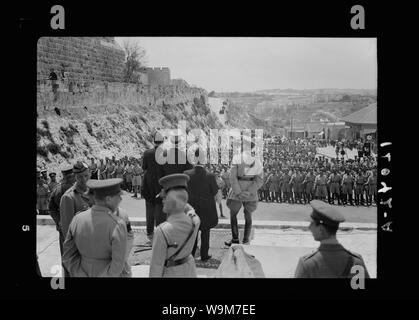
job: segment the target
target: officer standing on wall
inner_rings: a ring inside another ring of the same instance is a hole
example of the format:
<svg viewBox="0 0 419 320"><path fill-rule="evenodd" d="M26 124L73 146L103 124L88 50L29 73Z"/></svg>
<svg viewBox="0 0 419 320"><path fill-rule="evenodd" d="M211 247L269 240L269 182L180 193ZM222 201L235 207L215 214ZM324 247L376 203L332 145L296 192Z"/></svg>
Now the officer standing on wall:
<svg viewBox="0 0 419 320"><path fill-rule="evenodd" d="M309 203L312 206L311 221L309 228L315 240L320 242L320 247L313 253L303 256L298 263L295 274L295 278L346 278L352 276L351 269L355 264L363 267L365 271L365 277L369 279L369 275L361 255L350 251L346 249L340 244L336 238L336 234L340 223L345 221L344 217L332 206L322 201L314 200Z"/></svg>
<svg viewBox="0 0 419 320"><path fill-rule="evenodd" d="M69 272L71 277L127 277L131 276L130 268L127 264L127 260L130 249L130 239L132 242L132 233L129 222L126 218L126 215L121 213L118 207L122 199L120 195L124 192L119 188L123 179L117 178L102 180L89 180L86 185L92 190L95 204L91 208L76 215L71 222L64 245L64 251L63 262Z"/></svg>
<svg viewBox="0 0 419 320"><path fill-rule="evenodd" d="M189 176L185 174L174 174L162 177L159 181L163 188L159 196L163 198L163 210L168 216L167 220L158 226L155 232L152 247L152 255L150 265L149 277L197 277L195 262L192 252L200 225L200 220L191 206L187 204L188 200L187 184L189 180Z"/></svg>
<svg viewBox="0 0 419 320"><path fill-rule="evenodd" d="M233 159L230 174L231 189L228 195L226 204L230 210L230 219L232 235L232 239L224 244L228 246L239 243L239 233L237 219L237 215L243 205L244 208L245 224L244 234L242 244L249 244L252 224L252 213L256 210L258 202L258 196L257 192L259 188L261 188L264 182L263 175L263 163L257 158L252 157L250 151L245 149L242 154L234 156ZM250 146L253 148L253 141Z"/></svg>

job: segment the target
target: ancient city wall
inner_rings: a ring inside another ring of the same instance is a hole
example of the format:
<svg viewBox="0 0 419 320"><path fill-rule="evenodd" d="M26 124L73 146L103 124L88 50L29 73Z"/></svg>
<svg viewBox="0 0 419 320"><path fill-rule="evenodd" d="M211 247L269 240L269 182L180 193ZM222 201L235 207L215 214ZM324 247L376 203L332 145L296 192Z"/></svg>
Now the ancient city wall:
<svg viewBox="0 0 419 320"><path fill-rule="evenodd" d="M37 77L38 81L47 80L52 68L60 80L63 72L69 82L104 81L113 82L118 81L122 81L122 75L125 56L123 49L110 37L43 37L38 40L37 49Z"/></svg>

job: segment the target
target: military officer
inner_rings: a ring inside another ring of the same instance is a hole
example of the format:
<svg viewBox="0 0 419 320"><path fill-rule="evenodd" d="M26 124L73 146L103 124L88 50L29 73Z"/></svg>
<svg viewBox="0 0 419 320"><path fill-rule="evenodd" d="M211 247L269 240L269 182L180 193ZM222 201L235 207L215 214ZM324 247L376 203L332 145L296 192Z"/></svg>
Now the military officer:
<svg viewBox="0 0 419 320"><path fill-rule="evenodd" d="M315 177L313 173L313 170L309 170L309 171L304 180L303 184L305 184L305 196L306 198L304 200L305 203L309 203L314 197L314 191L313 193L314 187L314 185Z"/></svg>
<svg viewBox="0 0 419 320"><path fill-rule="evenodd" d="M98 177L101 181L102 180L106 179L107 165L107 161L105 164L103 159L100 159L100 164L98 172Z"/></svg>
<svg viewBox="0 0 419 320"><path fill-rule="evenodd" d="M316 176L314 184L314 188L316 191L316 198L322 200L326 199L327 195L327 191L326 184L327 180L324 174L324 169L323 169L319 172L321 173L317 176Z"/></svg>
<svg viewBox="0 0 419 320"><path fill-rule="evenodd" d="M129 222L125 213L122 213L118 207L122 199L120 195L124 192L119 188L123 179L117 178L112 179L100 180L89 180L87 183L88 188L92 190L95 204L91 208L76 215L71 222L64 245L64 251L63 262L69 272L71 277L127 277L131 275L130 267L127 263L128 255L131 249L132 241L132 233Z"/></svg>
<svg viewBox="0 0 419 320"><path fill-rule="evenodd" d="M38 176L37 179L37 209L39 213L39 214L44 215L48 214L48 200L50 192L50 191L47 184L42 176Z"/></svg>
<svg viewBox="0 0 419 320"><path fill-rule="evenodd" d="M342 184L342 200L345 206L347 204L349 199L349 201L350 205L354 205L352 197L353 191L354 180L349 170L346 170L345 174L343 176L341 186Z"/></svg>
<svg viewBox="0 0 419 320"><path fill-rule="evenodd" d="M295 203L297 203L297 201L301 204L302 204L301 197L302 190L303 178L300 172L300 169L296 168L295 173L291 179L290 184L292 184L295 197Z"/></svg>
<svg viewBox="0 0 419 320"><path fill-rule="evenodd" d="M185 174L171 174L159 179L159 183L164 187L158 196L163 197L163 211L168 215L167 220L159 225L155 230L153 240L149 276L152 277L197 277L195 262L192 252L200 225L200 220L188 202L187 184L189 180L189 176Z"/></svg>
<svg viewBox="0 0 419 320"><path fill-rule="evenodd" d="M233 157L232 165L230 173L230 181L232 187L228 195L226 203L230 211L230 219L232 234L232 240L224 243L228 246L234 243L239 243L239 234L237 220L237 215L243 205L244 208L245 224L243 240L243 244L249 244L252 224L252 213L256 210L258 201L257 191L262 186L264 181L263 176L263 166L261 161L257 158L252 157L248 149L242 153Z"/></svg>
<svg viewBox="0 0 419 320"><path fill-rule="evenodd" d="M56 174L57 173L53 172L49 174L50 180L49 185L48 183L48 188L50 192L52 192L58 184L58 182L56 180Z"/></svg>
<svg viewBox="0 0 419 320"><path fill-rule="evenodd" d="M73 166L69 165L62 168L61 170L63 177L62 181L60 182L52 192L50 196L48 206L49 212L54 221L56 225L56 228L59 233L59 238L60 252L62 257L63 251L63 245L65 238L62 232L60 220L60 201L63 194L73 185L75 181L73 171Z"/></svg>
<svg viewBox="0 0 419 320"><path fill-rule="evenodd" d="M364 185L366 181L366 180L361 170L359 170L356 175L355 178L355 203L357 206L362 205L364 205L363 192L364 194Z"/></svg>
<svg viewBox="0 0 419 320"><path fill-rule="evenodd" d="M376 179L375 175L371 169L369 172L369 174L367 180L365 184L366 188L366 202L368 206L371 206L372 204L372 199L374 196L374 201L376 204L376 195L377 191L376 184Z"/></svg>
<svg viewBox="0 0 419 320"><path fill-rule="evenodd" d="M91 163L89 167L89 169L91 173L91 179L96 179L100 178L98 176L98 169L99 169L97 165L97 163L96 163L94 158L91 158Z"/></svg>
<svg viewBox="0 0 419 320"><path fill-rule="evenodd" d="M319 248L314 252L304 256L299 260L295 273L295 278L345 278L353 276L350 269L355 265L363 266L365 273L365 277L369 279L369 275L361 255L348 250L341 245L336 238L336 234L340 223L345 221L344 217L332 206L322 201L314 200L309 203L312 206L311 221L309 228L315 240L320 242Z"/></svg>
<svg viewBox="0 0 419 320"><path fill-rule="evenodd" d="M338 205L342 204L341 203L340 198L340 186L342 178L341 177L337 172L336 170L333 170L332 174L329 176L329 180L327 181L330 183L330 187L331 201L333 205L335 201L335 195L338 201Z"/></svg>
<svg viewBox="0 0 419 320"><path fill-rule="evenodd" d="M88 193L88 189L86 184L90 177L90 173L87 164L81 162L77 162L73 167L73 172L76 180L75 184L66 191L61 198L60 203L60 221L62 230L64 237L66 237L69 225L74 216L79 212L87 210L92 204L89 198Z"/></svg>
<svg viewBox="0 0 419 320"><path fill-rule="evenodd" d="M291 187L290 182L291 178L290 171L289 172L286 168L285 171L285 172L282 177L281 182L281 190L283 194L283 200L284 204L286 202L290 203L291 201L290 197L291 195Z"/></svg>

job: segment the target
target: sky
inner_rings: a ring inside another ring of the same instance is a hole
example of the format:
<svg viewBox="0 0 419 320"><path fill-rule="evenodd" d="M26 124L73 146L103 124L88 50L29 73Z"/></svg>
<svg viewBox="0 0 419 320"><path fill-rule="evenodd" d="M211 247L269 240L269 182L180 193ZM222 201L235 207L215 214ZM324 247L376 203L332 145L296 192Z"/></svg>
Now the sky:
<svg viewBox="0 0 419 320"><path fill-rule="evenodd" d="M230 92L234 91L245 92L268 89L314 89L327 88L350 89L377 89L377 67L376 38L266 38L196 37L116 37L116 41L121 45L126 40L136 42L146 50L147 67L169 67L172 79L180 78L186 80L189 84L204 88L208 91L225 92Z"/></svg>

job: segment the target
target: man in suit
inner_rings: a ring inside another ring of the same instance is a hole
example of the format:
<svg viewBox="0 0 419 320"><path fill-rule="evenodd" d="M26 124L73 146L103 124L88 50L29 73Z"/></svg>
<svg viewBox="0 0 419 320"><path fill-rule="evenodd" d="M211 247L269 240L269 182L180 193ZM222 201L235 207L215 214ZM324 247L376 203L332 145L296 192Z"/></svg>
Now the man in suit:
<svg viewBox="0 0 419 320"><path fill-rule="evenodd" d="M212 257L209 254L210 229L214 227L218 224L218 218L215 200L215 196L218 191L218 184L217 186L215 175L207 171L202 164L197 164L194 169L183 172L190 177L188 184L189 203L195 210L201 221L200 227L201 237L201 241L200 256L202 261L206 261ZM193 257L197 247L197 238L192 253Z"/></svg>
<svg viewBox="0 0 419 320"><path fill-rule="evenodd" d="M163 138L160 132L155 132L153 137L154 141L154 148L146 150L143 156L142 168L145 172L141 193L145 199L146 209L146 214L147 236L149 240L147 244L151 245L154 232L154 227L165 221L166 217L162 210L162 200L160 197L156 198L161 189L159 182L159 169L160 165L156 162L155 154L157 149L163 142Z"/></svg>

